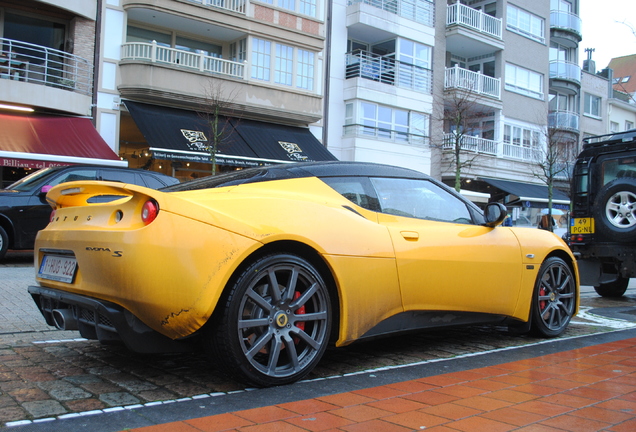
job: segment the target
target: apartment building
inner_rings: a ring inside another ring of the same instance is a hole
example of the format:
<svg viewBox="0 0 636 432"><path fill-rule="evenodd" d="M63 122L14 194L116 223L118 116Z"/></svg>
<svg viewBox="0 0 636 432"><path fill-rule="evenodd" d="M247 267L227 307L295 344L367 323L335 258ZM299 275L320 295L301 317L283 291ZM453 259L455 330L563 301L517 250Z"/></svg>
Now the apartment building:
<svg viewBox="0 0 636 432"><path fill-rule="evenodd" d="M113 146L108 146L96 131L90 119L93 114L93 78L98 0L1 0L0 5L0 130L0 185L5 185L22 177L30 171L48 166L85 162L113 165L123 165Z"/></svg>
<svg viewBox="0 0 636 432"><path fill-rule="evenodd" d="M519 215L533 221L537 209L547 206L547 188L538 176L537 160L545 150L548 139L577 144L579 139L581 69L578 65L578 43L582 40L577 0L461 0L403 0L397 1L369 0L334 1L330 76L325 141L332 152L340 159L386 162L425 171L453 186L459 181L462 190L475 192L518 208ZM557 190L553 203L567 207L568 197Z"/></svg>
<svg viewBox="0 0 636 432"><path fill-rule="evenodd" d="M239 168L286 162L335 159L309 127L320 124L323 115L325 20L329 3L323 0L133 0L105 0L102 4L100 59L98 67L96 119L98 129L106 141L118 147L119 155L133 167L142 167L175 176L183 180Z"/></svg>

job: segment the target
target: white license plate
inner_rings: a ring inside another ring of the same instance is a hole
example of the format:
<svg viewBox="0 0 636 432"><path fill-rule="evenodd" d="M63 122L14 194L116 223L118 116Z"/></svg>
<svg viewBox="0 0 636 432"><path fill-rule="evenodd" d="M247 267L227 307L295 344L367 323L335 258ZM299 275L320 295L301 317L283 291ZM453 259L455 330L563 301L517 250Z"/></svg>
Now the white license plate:
<svg viewBox="0 0 636 432"><path fill-rule="evenodd" d="M38 273L38 277L45 279L53 280L68 283L72 283L76 274L77 262L75 257L52 255L45 255L40 266Z"/></svg>

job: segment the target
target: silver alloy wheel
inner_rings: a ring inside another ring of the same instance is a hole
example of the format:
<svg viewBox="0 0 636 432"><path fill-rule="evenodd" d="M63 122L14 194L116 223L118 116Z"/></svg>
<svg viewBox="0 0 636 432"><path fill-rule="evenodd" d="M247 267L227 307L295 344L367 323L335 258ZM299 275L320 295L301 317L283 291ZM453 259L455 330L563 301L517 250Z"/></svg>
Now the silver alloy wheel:
<svg viewBox="0 0 636 432"><path fill-rule="evenodd" d="M613 226L624 229L636 226L636 194L629 191L620 191L611 196L611 198L607 201L605 210L607 219Z"/></svg>
<svg viewBox="0 0 636 432"><path fill-rule="evenodd" d="M239 305L238 334L241 348L246 359L257 371L271 378L282 378L304 373L316 357L324 352L323 346L328 342L329 299L326 286L322 280L303 266L293 263L283 261L269 265L254 276Z"/></svg>
<svg viewBox="0 0 636 432"><path fill-rule="evenodd" d="M576 290L574 277L570 269L565 262L557 258L550 258L540 271L540 276L537 301L538 311L538 316L541 321L539 330L546 336L553 336L557 335L563 331L567 325L574 311L576 300Z"/></svg>

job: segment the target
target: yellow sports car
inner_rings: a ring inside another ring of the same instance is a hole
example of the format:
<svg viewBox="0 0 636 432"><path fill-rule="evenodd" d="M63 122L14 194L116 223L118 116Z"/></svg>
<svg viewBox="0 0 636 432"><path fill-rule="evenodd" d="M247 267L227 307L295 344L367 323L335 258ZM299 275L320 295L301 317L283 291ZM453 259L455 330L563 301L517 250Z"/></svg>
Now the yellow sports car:
<svg viewBox="0 0 636 432"><path fill-rule="evenodd" d="M548 338L561 334L578 308L578 273L575 259L561 239L548 231L499 226L506 216L504 205L489 203L485 212L431 177L408 169L367 163L331 162L290 164L244 170L171 186L158 191L138 186L109 182L74 182L57 185L46 195L54 210L50 224L38 234L35 250L36 285L28 288L48 324L63 329L78 329L83 337L107 343L122 343L137 352L184 351L202 344L222 367L242 381L259 386L282 385L303 378L314 368L330 342L340 347L361 339L417 329L480 323L507 325L520 332L533 331Z"/></svg>

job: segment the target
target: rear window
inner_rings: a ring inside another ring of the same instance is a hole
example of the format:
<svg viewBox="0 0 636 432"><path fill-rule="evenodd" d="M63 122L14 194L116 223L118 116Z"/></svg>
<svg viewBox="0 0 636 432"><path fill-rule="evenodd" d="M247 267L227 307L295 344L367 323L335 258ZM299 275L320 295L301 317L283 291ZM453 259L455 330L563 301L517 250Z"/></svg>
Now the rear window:
<svg viewBox="0 0 636 432"><path fill-rule="evenodd" d="M626 158L606 160L602 162L602 167L603 185L604 185L616 179L628 177L636 178L636 157L632 156Z"/></svg>

